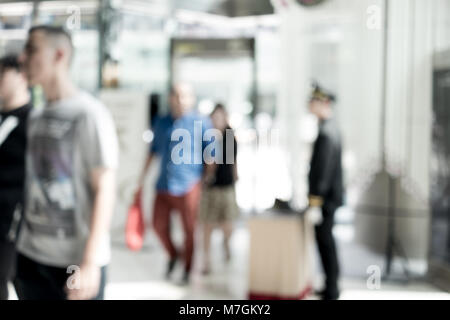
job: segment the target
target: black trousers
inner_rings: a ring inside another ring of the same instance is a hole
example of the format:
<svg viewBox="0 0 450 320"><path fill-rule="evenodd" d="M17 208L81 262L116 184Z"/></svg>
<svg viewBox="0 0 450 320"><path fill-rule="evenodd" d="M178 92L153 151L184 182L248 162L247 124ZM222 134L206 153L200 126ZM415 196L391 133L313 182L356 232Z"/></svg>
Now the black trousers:
<svg viewBox="0 0 450 320"><path fill-rule="evenodd" d="M315 234L323 269L325 276L325 298L333 299L338 297L339 293L338 283L339 273L339 265L335 240L332 231L334 224L334 216L337 208L334 206L324 206L322 210L323 214L323 222L315 227Z"/></svg>
<svg viewBox="0 0 450 320"><path fill-rule="evenodd" d="M48 266L38 263L22 255L20 253L17 257L17 274L14 283L19 300L67 300L65 289L68 278L73 274L68 273L67 269ZM92 300L103 300L106 281L106 267L101 267L101 281L98 295Z"/></svg>
<svg viewBox="0 0 450 320"><path fill-rule="evenodd" d="M0 239L0 300L8 300L8 281L12 280L14 275L14 269L16 253L15 248L15 244L6 240L2 241Z"/></svg>
<svg viewBox="0 0 450 320"><path fill-rule="evenodd" d="M16 230L14 230L14 234L11 233L12 225L15 212L19 207L22 197L21 189L16 190L14 189L5 191L4 189L0 189L0 300L8 300L8 281L12 280L14 276L16 252L15 249L15 244Z"/></svg>

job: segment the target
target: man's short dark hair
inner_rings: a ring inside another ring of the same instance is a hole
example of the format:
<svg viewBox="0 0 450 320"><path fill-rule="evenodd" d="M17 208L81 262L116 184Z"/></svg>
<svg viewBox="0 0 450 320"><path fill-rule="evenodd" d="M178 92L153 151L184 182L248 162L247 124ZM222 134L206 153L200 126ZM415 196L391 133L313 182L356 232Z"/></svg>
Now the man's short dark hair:
<svg viewBox="0 0 450 320"><path fill-rule="evenodd" d="M0 72L3 72L7 70L14 70L18 72L22 71L21 70L21 66L17 55L10 54L0 58Z"/></svg>
<svg viewBox="0 0 450 320"><path fill-rule="evenodd" d="M223 103L217 103L214 108L212 112L210 113L213 114L217 112L220 111L226 112L226 109Z"/></svg>
<svg viewBox="0 0 450 320"><path fill-rule="evenodd" d="M64 42L69 45L70 49L70 61L73 55L74 48L71 34L62 27L60 26L42 25L38 25L31 28L28 33L30 36L34 32L38 31L43 32L48 39L56 46Z"/></svg>

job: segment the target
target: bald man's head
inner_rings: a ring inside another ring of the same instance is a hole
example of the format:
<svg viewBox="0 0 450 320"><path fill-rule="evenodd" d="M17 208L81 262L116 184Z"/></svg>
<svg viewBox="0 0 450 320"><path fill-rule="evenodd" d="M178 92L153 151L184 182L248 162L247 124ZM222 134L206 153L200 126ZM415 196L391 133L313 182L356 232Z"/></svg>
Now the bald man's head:
<svg viewBox="0 0 450 320"><path fill-rule="evenodd" d="M172 116L177 119L187 112L191 110L195 103L195 96L194 91L191 85L184 83L180 83L172 86L170 94L170 105Z"/></svg>

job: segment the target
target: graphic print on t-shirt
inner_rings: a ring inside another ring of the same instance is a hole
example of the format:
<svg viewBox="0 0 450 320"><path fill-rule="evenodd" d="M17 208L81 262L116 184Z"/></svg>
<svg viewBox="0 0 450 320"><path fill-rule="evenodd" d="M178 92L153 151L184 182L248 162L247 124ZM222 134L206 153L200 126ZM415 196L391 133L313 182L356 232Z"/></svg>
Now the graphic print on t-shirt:
<svg viewBox="0 0 450 320"><path fill-rule="evenodd" d="M75 121L47 115L38 121L33 129L33 134L30 138L30 162L32 174L30 184L27 215L27 221L30 231L60 238L71 237L75 236L75 190L73 180L73 165Z"/></svg>

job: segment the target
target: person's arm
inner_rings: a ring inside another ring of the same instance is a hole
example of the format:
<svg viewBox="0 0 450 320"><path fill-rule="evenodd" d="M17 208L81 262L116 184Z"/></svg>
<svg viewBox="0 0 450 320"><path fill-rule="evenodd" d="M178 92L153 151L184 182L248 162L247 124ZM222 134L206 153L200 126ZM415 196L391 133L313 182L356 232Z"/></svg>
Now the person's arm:
<svg viewBox="0 0 450 320"><path fill-rule="evenodd" d="M239 178L238 174L237 161L237 142L235 138L234 139L234 159L233 172L233 176L234 182L237 182Z"/></svg>
<svg viewBox="0 0 450 320"><path fill-rule="evenodd" d="M80 286L79 290L69 290L68 295L68 300L85 300L94 298L98 294L100 282L100 267L95 258L100 255L99 250L100 245L109 232L110 225L115 203L115 183L116 173L114 169L108 169L102 168L93 170L91 174L91 182L95 196L90 228L90 233L86 245L82 262L80 266L79 281Z"/></svg>
<svg viewBox="0 0 450 320"><path fill-rule="evenodd" d="M237 167L237 162L235 162L233 168L233 181L236 182L239 180L238 172Z"/></svg>
<svg viewBox="0 0 450 320"><path fill-rule="evenodd" d="M333 171L335 163L336 151L335 153L336 147L331 138L327 136L320 136L315 146L314 154L311 165L309 192L308 200L310 200L306 214L307 219L314 225L320 225L323 221L323 214L322 209L324 202L324 198L331 186L333 177Z"/></svg>
<svg viewBox="0 0 450 320"><path fill-rule="evenodd" d="M309 194L309 205L312 207L322 207L325 196L331 187L333 176L333 172L336 161L336 148L331 138L326 136L321 136L316 146L316 154L311 165L311 172Z"/></svg>
<svg viewBox="0 0 450 320"><path fill-rule="evenodd" d="M160 128L161 126L159 121L156 121L153 129L154 137L153 141L150 147L148 156L144 165L144 167L139 179L134 201L136 202L142 191L147 173L152 163L154 158L161 152Z"/></svg>
<svg viewBox="0 0 450 320"><path fill-rule="evenodd" d="M85 114L79 121L78 134L79 138L78 149L83 159L83 164L88 175L89 183L85 187L92 193L93 203L90 211L82 214L89 214L88 228L89 232L86 238L82 256L76 277L79 285L74 289L66 287L67 299L85 300L94 298L98 293L101 280L101 268L104 262L98 259L103 253L103 246L109 237L110 225L115 206L116 188L116 172L119 160L119 146L113 118L105 107L92 108L93 111Z"/></svg>
<svg viewBox="0 0 450 320"><path fill-rule="evenodd" d="M215 182L216 177L217 163L213 160L215 159L208 156L205 157L204 153L209 144L213 143L212 137L210 137L211 140L202 142L202 154L203 164L204 168L203 169L202 182L204 186L209 186ZM202 132L207 132L209 130L214 128L209 118L205 118L202 122ZM213 150L214 155L211 154L212 157L216 154L216 150Z"/></svg>
<svg viewBox="0 0 450 320"><path fill-rule="evenodd" d="M138 187L137 191L139 192L142 191L143 186L145 181L146 175L151 164L155 155L152 151L148 156L145 163L143 170L138 181Z"/></svg>
<svg viewBox="0 0 450 320"><path fill-rule="evenodd" d="M95 191L95 195L93 211L91 223L91 231L87 242L83 262L88 264L95 261L95 258L98 252L97 246L109 231L115 204L115 189L116 171L112 169L96 169L92 174L92 184Z"/></svg>

